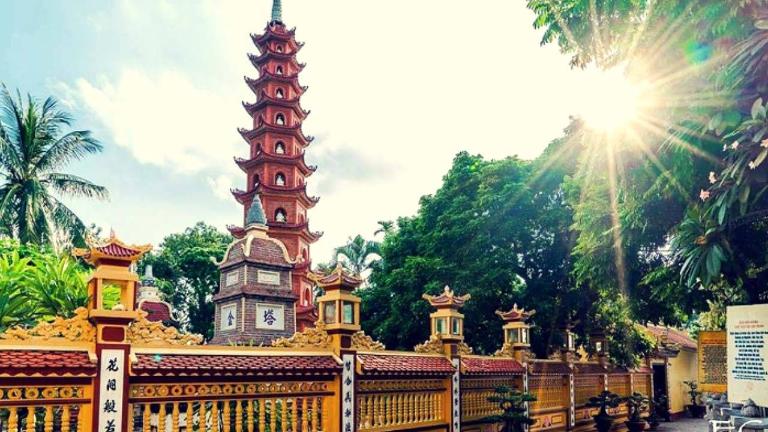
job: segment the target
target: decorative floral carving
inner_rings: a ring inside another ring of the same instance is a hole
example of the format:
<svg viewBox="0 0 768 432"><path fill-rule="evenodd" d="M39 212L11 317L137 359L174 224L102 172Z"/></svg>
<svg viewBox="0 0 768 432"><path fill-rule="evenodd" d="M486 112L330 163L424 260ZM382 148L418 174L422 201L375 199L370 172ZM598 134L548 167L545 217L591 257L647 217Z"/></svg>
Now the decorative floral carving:
<svg viewBox="0 0 768 432"><path fill-rule="evenodd" d="M463 341L458 344L458 353L461 355L469 355L473 354L473 349L464 342Z"/></svg>
<svg viewBox="0 0 768 432"><path fill-rule="evenodd" d="M137 344L184 345L201 345L203 338L201 335L193 334L182 334L176 328L164 326L161 322L152 322L146 319L147 313L143 311L139 311L140 317L129 326L127 335L129 342Z"/></svg>
<svg viewBox="0 0 768 432"><path fill-rule="evenodd" d="M309 347L323 349L329 348L331 344L331 338L325 329L325 324L321 321L317 321L314 328L308 328L301 332L297 332L289 338L280 338L272 342L272 347L296 348Z"/></svg>
<svg viewBox="0 0 768 432"><path fill-rule="evenodd" d="M38 339L63 338L70 341L94 341L96 336L96 332L95 328L88 319L88 310L84 308L76 308L74 317L66 319L61 317L57 317L51 322L42 321L35 327L28 329L21 327L13 327L0 335L0 339L15 341Z"/></svg>
<svg viewBox="0 0 768 432"><path fill-rule="evenodd" d="M359 331L352 335L352 348L360 350L373 351L382 351L386 349L385 345L382 343L373 339L362 331Z"/></svg>
<svg viewBox="0 0 768 432"><path fill-rule="evenodd" d="M418 353L443 354L444 350L440 336L435 335L431 335L429 339L423 343L415 346L414 351Z"/></svg>
<svg viewBox="0 0 768 432"><path fill-rule="evenodd" d="M495 352L493 356L496 357L514 357L514 352L513 347L511 343L505 342L501 348Z"/></svg>

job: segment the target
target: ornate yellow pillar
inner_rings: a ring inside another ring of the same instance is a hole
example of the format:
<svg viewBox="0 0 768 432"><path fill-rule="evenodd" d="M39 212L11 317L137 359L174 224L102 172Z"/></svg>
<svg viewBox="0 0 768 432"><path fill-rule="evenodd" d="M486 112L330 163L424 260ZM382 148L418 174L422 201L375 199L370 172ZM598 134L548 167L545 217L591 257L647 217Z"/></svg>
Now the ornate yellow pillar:
<svg viewBox="0 0 768 432"><path fill-rule="evenodd" d="M133 267L143 254L152 249L150 245L136 246L128 245L120 241L113 234L106 241L98 243L92 242L87 249L75 249L73 253L96 267L88 283L89 301L88 316L96 328L96 354L99 360L99 372L94 381L92 428L93 432L108 430L124 431L128 424L128 374L130 345L128 339L128 326L139 316L134 309L138 275L133 271ZM108 304L111 296L115 304Z"/></svg>

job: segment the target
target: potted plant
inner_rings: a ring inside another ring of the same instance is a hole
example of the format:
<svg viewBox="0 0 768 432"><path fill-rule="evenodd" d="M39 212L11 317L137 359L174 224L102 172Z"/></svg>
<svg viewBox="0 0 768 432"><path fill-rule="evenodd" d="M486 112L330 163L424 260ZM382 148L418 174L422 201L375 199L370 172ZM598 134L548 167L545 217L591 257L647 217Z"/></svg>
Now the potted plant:
<svg viewBox="0 0 768 432"><path fill-rule="evenodd" d="M647 424L645 420L641 417L641 413L644 407L646 407L648 400L645 396L639 393L634 393L626 399L628 410L628 419L625 423L629 431L630 432L641 432L646 429Z"/></svg>
<svg viewBox="0 0 768 432"><path fill-rule="evenodd" d="M607 409L618 407L622 400L618 395L608 391L603 391L597 396L590 398L586 405L589 407L599 407L600 409L597 415L593 416L595 423L598 432L608 432L611 428L614 421L614 417L608 414Z"/></svg>
<svg viewBox="0 0 768 432"><path fill-rule="evenodd" d="M537 400L534 396L528 393L518 391L505 386L500 386L495 389L495 393L486 399L490 402L498 404L501 414L487 417L482 420L502 424L502 428L500 432L523 432L525 427L533 424L534 420L527 415L527 410L526 403Z"/></svg>
<svg viewBox="0 0 768 432"><path fill-rule="evenodd" d="M666 422L671 422L671 414L669 408L669 401L667 395L661 394L655 398L654 403L654 410L657 418L662 419Z"/></svg>
<svg viewBox="0 0 768 432"><path fill-rule="evenodd" d="M684 406L692 418L703 418L706 412L706 407L699 403L699 398L701 393L698 389L697 381L693 380L694 381L684 381L684 384L689 387L688 393L692 404Z"/></svg>

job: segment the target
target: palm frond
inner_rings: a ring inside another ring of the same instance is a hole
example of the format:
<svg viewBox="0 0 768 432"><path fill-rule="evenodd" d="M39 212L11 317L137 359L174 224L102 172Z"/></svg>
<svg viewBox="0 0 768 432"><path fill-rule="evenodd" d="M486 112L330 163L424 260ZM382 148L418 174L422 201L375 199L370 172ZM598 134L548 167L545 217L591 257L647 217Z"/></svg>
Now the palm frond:
<svg viewBox="0 0 768 432"><path fill-rule="evenodd" d="M95 184L81 177L69 174L61 173L51 173L41 177L41 183L64 195L82 197L104 199L108 199L108 192L106 188Z"/></svg>

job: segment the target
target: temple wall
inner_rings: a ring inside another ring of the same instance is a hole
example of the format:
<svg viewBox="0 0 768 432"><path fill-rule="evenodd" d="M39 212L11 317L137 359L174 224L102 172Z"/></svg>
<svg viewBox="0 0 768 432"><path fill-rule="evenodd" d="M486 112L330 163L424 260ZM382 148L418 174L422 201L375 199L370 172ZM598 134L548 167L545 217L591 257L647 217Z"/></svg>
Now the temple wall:
<svg viewBox="0 0 768 432"><path fill-rule="evenodd" d="M697 380L697 356L696 352L683 349L679 353L677 357L669 358L667 370L668 388L670 403L670 409L672 414L683 413L685 409L685 405L689 404L688 388L682 381Z"/></svg>

